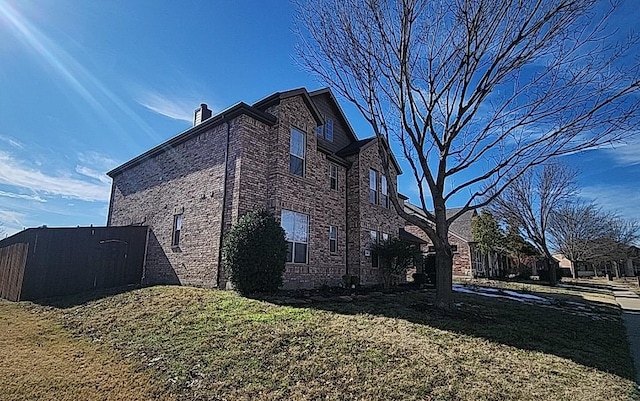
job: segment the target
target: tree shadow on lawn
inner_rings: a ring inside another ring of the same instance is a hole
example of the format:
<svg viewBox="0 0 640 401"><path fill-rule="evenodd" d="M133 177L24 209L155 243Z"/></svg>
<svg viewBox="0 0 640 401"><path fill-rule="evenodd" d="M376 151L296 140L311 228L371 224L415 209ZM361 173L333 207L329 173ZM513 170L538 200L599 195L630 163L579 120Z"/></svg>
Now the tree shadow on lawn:
<svg viewBox="0 0 640 401"><path fill-rule="evenodd" d="M53 307L61 309L65 309L86 304L94 301L135 290L141 287L140 285L128 285L113 288L101 289L85 292L78 294L52 297L31 301L35 304L48 307Z"/></svg>
<svg viewBox="0 0 640 401"><path fill-rule="evenodd" d="M537 351L569 359L577 363L634 380L633 366L619 309L612 305L585 300L575 295L575 302L596 305L605 312L593 316L576 314L568 310L550 305L531 304L507 299L483 297L479 295L454 293L455 308L450 311L439 310L433 305L434 291L383 295L349 302L334 302L312 303L303 306L348 315L370 314L378 316L401 319L414 323L457 333L481 338L526 350Z"/></svg>

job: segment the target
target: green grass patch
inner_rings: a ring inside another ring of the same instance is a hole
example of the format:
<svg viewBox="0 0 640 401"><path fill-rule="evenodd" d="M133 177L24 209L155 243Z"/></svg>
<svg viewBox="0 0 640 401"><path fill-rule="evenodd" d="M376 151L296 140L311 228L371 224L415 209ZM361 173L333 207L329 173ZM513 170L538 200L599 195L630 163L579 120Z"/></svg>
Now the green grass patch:
<svg viewBox="0 0 640 401"><path fill-rule="evenodd" d="M456 309L447 313L434 309L431 292L405 293L375 297L348 303L323 303L296 307L243 298L236 293L183 287L153 287L110 296L98 300L70 299L51 307L31 306L34 312L59 322L77 337L117 352L153 376L156 384L182 399L255 399L480 400L640 400L633 382L633 369L619 313L602 293L603 301L585 301L593 306L589 314L576 313L569 304L535 305L468 294L455 294ZM569 290L563 290L567 297L580 297ZM530 287L530 293L542 295L536 287Z"/></svg>

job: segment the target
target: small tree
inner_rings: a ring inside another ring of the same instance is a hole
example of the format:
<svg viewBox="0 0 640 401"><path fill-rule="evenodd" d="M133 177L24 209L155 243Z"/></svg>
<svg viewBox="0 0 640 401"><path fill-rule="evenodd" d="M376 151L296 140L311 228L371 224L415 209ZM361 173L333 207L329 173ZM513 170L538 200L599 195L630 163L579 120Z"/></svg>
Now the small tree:
<svg viewBox="0 0 640 401"><path fill-rule="evenodd" d="M533 245L524 239L520 234L520 232L516 225L512 224L507 224L507 232L505 236L505 246L512 260L514 260L516 265L516 272L521 275L521 265L524 263L535 266L535 260L532 260L533 257L540 256L540 254Z"/></svg>
<svg viewBox="0 0 640 401"><path fill-rule="evenodd" d="M282 278L285 268L287 249L284 231L275 219L272 214L264 210L250 212L240 218L225 237L222 252L223 263L227 275L237 291L243 294L249 294L261 292L271 292L277 290L282 284Z"/></svg>
<svg viewBox="0 0 640 401"><path fill-rule="evenodd" d="M473 239L476 243L476 246L483 256L483 266L489 277L491 273L494 269L494 264L496 253L498 250L504 247L504 236L496 220L490 212L486 210L482 210L480 214L476 216L472 219L472 231Z"/></svg>
<svg viewBox="0 0 640 401"><path fill-rule="evenodd" d="M382 273L383 285L387 289L391 284L391 280L394 275L399 275L406 274L407 269L410 268L421 255L421 253L418 247L403 241L397 237L392 239L372 245L372 253L376 255L379 259Z"/></svg>

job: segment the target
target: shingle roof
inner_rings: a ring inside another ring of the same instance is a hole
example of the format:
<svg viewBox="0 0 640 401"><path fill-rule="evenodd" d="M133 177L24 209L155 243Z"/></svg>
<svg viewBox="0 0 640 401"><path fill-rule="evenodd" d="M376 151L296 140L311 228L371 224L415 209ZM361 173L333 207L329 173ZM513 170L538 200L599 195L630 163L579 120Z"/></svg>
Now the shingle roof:
<svg viewBox="0 0 640 401"><path fill-rule="evenodd" d="M423 244L427 244L427 242L420 238L408 232L403 228L400 228L399 232L399 236L402 240L413 243Z"/></svg>
<svg viewBox="0 0 640 401"><path fill-rule="evenodd" d="M342 149L337 152L336 151L336 155L343 157L355 154L359 152L363 147L371 142L377 138L373 137L364 139L360 140L351 143Z"/></svg>
<svg viewBox="0 0 640 401"><path fill-rule="evenodd" d="M449 228L450 232L467 242L474 242L472 233L471 224L473 216L476 214L475 210L470 210L464 213L451 224ZM405 202L405 209L408 213L416 215L425 219L424 213L420 207L407 202ZM447 216L452 216L461 210L461 208L451 208L447 210Z"/></svg>
<svg viewBox="0 0 640 401"><path fill-rule="evenodd" d="M464 213L458 218L450 225L450 231L451 231L457 234L468 242L473 242L472 225L472 217L476 214L475 210L471 210ZM450 216L455 214L462 209L460 208L456 208L452 209L449 209L447 214Z"/></svg>

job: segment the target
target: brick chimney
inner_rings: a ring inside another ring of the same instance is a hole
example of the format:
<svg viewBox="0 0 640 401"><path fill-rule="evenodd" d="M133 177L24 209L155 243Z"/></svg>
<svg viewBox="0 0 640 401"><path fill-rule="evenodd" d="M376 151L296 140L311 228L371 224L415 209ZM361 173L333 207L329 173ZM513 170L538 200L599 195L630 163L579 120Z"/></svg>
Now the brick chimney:
<svg viewBox="0 0 640 401"><path fill-rule="evenodd" d="M208 108L207 104L202 103L199 108L195 110L194 121L194 126L198 125L212 116L212 111Z"/></svg>

